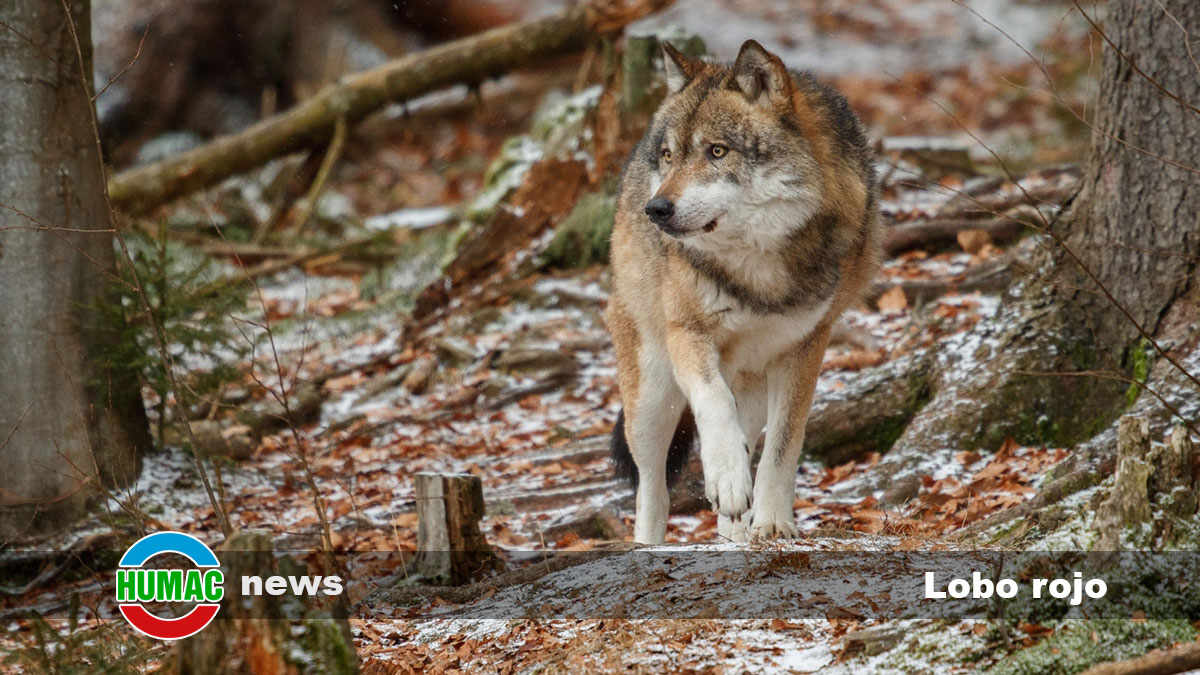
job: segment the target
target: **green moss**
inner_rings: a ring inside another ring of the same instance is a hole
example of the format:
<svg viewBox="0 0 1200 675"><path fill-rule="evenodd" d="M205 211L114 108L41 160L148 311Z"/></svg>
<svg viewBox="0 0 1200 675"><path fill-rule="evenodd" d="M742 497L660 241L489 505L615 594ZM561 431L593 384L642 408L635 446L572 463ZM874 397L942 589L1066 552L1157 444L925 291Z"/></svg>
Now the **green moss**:
<svg viewBox="0 0 1200 675"><path fill-rule="evenodd" d="M540 267L572 268L607 262L616 207L616 199L614 195L601 192L587 194L580 198L571 212L558 226L554 237L541 256Z"/></svg>
<svg viewBox="0 0 1200 675"><path fill-rule="evenodd" d="M866 432L867 437L874 443L877 451L883 453L890 449L907 427L909 421L932 399L932 392L928 379L928 373L922 370L910 377L910 387L912 392L903 404L899 415L887 419Z"/></svg>
<svg viewBox="0 0 1200 675"><path fill-rule="evenodd" d="M628 36L622 55L622 103L626 111L652 110L658 103L666 90L661 85L661 43L668 42L675 48L691 58L699 59L708 52L702 39L676 26L667 26L653 34Z"/></svg>
<svg viewBox="0 0 1200 675"><path fill-rule="evenodd" d="M1149 374L1152 363L1152 348L1148 339L1142 338L1129 351L1128 358L1131 368L1131 379L1135 381L1130 384L1125 395L1126 406L1131 406L1135 403Z"/></svg>
<svg viewBox="0 0 1200 675"><path fill-rule="evenodd" d="M1059 360L1047 355L1048 361L1032 362L1021 367L1038 372L1025 375L1015 374L1000 386L994 396L996 403L981 425L985 432L978 436L973 449L995 449L1009 436L1025 445L1041 445L1053 447L1069 447L1093 437L1111 425L1124 407L1123 391L1120 384L1101 378L1055 376L1055 372L1087 371L1095 366L1095 352L1080 342L1060 342L1050 354L1065 354L1067 359Z"/></svg>
<svg viewBox="0 0 1200 675"><path fill-rule="evenodd" d="M1065 620L1053 634L1035 645L1012 653L998 662L987 672L1008 675L1072 674L1080 672L1097 663L1131 658L1176 642L1193 641L1197 635L1195 629L1185 620L1141 621L1111 619L1113 620Z"/></svg>
<svg viewBox="0 0 1200 675"><path fill-rule="evenodd" d="M466 208L465 215L468 220L478 223L487 220L504 198L522 182L530 167L543 156L543 147L528 136L522 135L509 138L505 141L496 157L485 172L482 189Z"/></svg>
<svg viewBox="0 0 1200 675"><path fill-rule="evenodd" d="M959 631L955 623L943 620L934 620L926 622L900 622L906 632L905 638L882 657L880 662L870 664L882 672L939 672L943 669L960 667L965 663L974 663L986 657L987 653L984 641L972 634Z"/></svg>
<svg viewBox="0 0 1200 675"><path fill-rule="evenodd" d="M344 621L318 616L314 616L292 625L289 630L295 638L285 658L302 672L323 673L334 675L358 673L358 660L347 625Z"/></svg>

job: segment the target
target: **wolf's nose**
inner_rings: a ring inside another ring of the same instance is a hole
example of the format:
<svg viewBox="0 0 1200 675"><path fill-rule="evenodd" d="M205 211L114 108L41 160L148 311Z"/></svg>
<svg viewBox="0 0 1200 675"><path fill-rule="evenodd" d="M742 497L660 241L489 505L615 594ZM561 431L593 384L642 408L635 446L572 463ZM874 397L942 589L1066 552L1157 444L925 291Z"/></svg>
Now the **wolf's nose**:
<svg viewBox="0 0 1200 675"><path fill-rule="evenodd" d="M662 197L655 197L646 204L644 211L653 222L658 225L664 225L668 223L675 213L675 208L672 202Z"/></svg>

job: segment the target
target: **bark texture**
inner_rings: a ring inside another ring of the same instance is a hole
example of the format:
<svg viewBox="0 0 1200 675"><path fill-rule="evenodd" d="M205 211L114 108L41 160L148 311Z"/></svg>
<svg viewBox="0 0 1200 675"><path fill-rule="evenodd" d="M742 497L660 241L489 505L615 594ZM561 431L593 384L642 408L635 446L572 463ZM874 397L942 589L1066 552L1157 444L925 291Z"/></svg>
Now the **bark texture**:
<svg viewBox="0 0 1200 675"><path fill-rule="evenodd" d="M469 474L450 474L418 473L414 477L418 516L418 540L419 556L416 562L416 569L421 576L436 583L455 585L468 583L496 566L497 560L479 527L485 511L481 480Z"/></svg>
<svg viewBox="0 0 1200 675"><path fill-rule="evenodd" d="M1200 4L1190 0L1165 0L1160 3L1112 0L1103 28L1112 44L1106 48L1091 153L1074 217L1062 224L1060 236L1148 334L1155 335L1166 312L1191 284L1200 252L1200 74L1187 39L1200 33ZM1060 248L1055 255L1060 273L1056 287L1064 306L1074 310L1070 317L1086 328L1099 350L1099 361L1117 363L1127 358L1126 349L1140 337L1137 327L1071 262L1068 254Z"/></svg>
<svg viewBox="0 0 1200 675"><path fill-rule="evenodd" d="M79 514L100 483L124 484L136 477L139 447L149 442L136 374L105 369L94 357L103 342L114 338L115 329L98 320L92 307L101 300L114 268L112 229L90 108L91 58L88 0L70 0L70 18L61 3L42 0L9 0L0 6L0 91L0 228L0 450L0 541L54 529ZM68 20L73 20L81 42L82 68Z"/></svg>
<svg viewBox="0 0 1200 675"><path fill-rule="evenodd" d="M1025 444L1076 445L1106 430L1103 454L1112 457L1111 425L1130 402L1129 377L1157 382L1164 391L1184 385L1197 395L1195 384L1161 356L1148 355L1142 333L1156 338L1179 361L1195 350L1196 294L1193 281L1200 250L1200 90L1200 73L1188 51L1185 32L1200 35L1200 4L1189 0L1165 0L1160 3L1113 0L1103 24L1107 39L1091 152L1079 195L1036 252L1024 255L1033 274L1007 294L995 317L954 338L936 353L929 383L931 401L911 421L884 462L894 464L886 474L894 479L912 471L923 457L950 457L958 449L995 450L1008 435ZM1083 449L1090 461L1096 459L1093 449Z"/></svg>

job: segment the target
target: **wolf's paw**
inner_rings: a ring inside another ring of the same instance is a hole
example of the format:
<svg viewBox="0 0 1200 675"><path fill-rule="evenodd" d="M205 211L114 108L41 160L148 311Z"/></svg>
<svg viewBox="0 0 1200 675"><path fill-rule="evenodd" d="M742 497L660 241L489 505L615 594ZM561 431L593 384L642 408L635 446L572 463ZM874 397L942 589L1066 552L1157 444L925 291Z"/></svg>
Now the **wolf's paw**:
<svg viewBox="0 0 1200 675"><path fill-rule="evenodd" d="M751 539L793 539L798 537L798 530L795 524L793 512L789 509L784 513L754 513L750 530Z"/></svg>
<svg viewBox="0 0 1200 675"><path fill-rule="evenodd" d="M747 457L740 462L735 461L727 462L728 466L712 467L705 466L705 478L706 496L713 505L718 514L737 518L749 510L751 503L753 485Z"/></svg>

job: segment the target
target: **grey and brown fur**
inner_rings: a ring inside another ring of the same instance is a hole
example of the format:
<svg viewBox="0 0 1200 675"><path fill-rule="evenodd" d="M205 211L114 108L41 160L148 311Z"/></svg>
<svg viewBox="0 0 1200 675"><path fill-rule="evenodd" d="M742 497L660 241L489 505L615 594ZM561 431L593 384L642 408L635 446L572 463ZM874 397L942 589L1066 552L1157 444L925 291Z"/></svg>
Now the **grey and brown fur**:
<svg viewBox="0 0 1200 675"><path fill-rule="evenodd" d="M635 467L637 511L634 539L647 543L663 542L668 508L667 483L698 433L707 496L719 514L719 535L735 539L796 535L793 513L795 477L812 397L833 321L859 296L877 269L879 239L873 159L859 122L841 95L804 73L793 73L755 41L746 41L732 66L692 61L666 45L664 57L669 93L625 167L612 241L613 293L605 316L615 345L623 410L613 434L613 450L619 466ZM765 430L764 451L752 481L749 453Z"/></svg>

